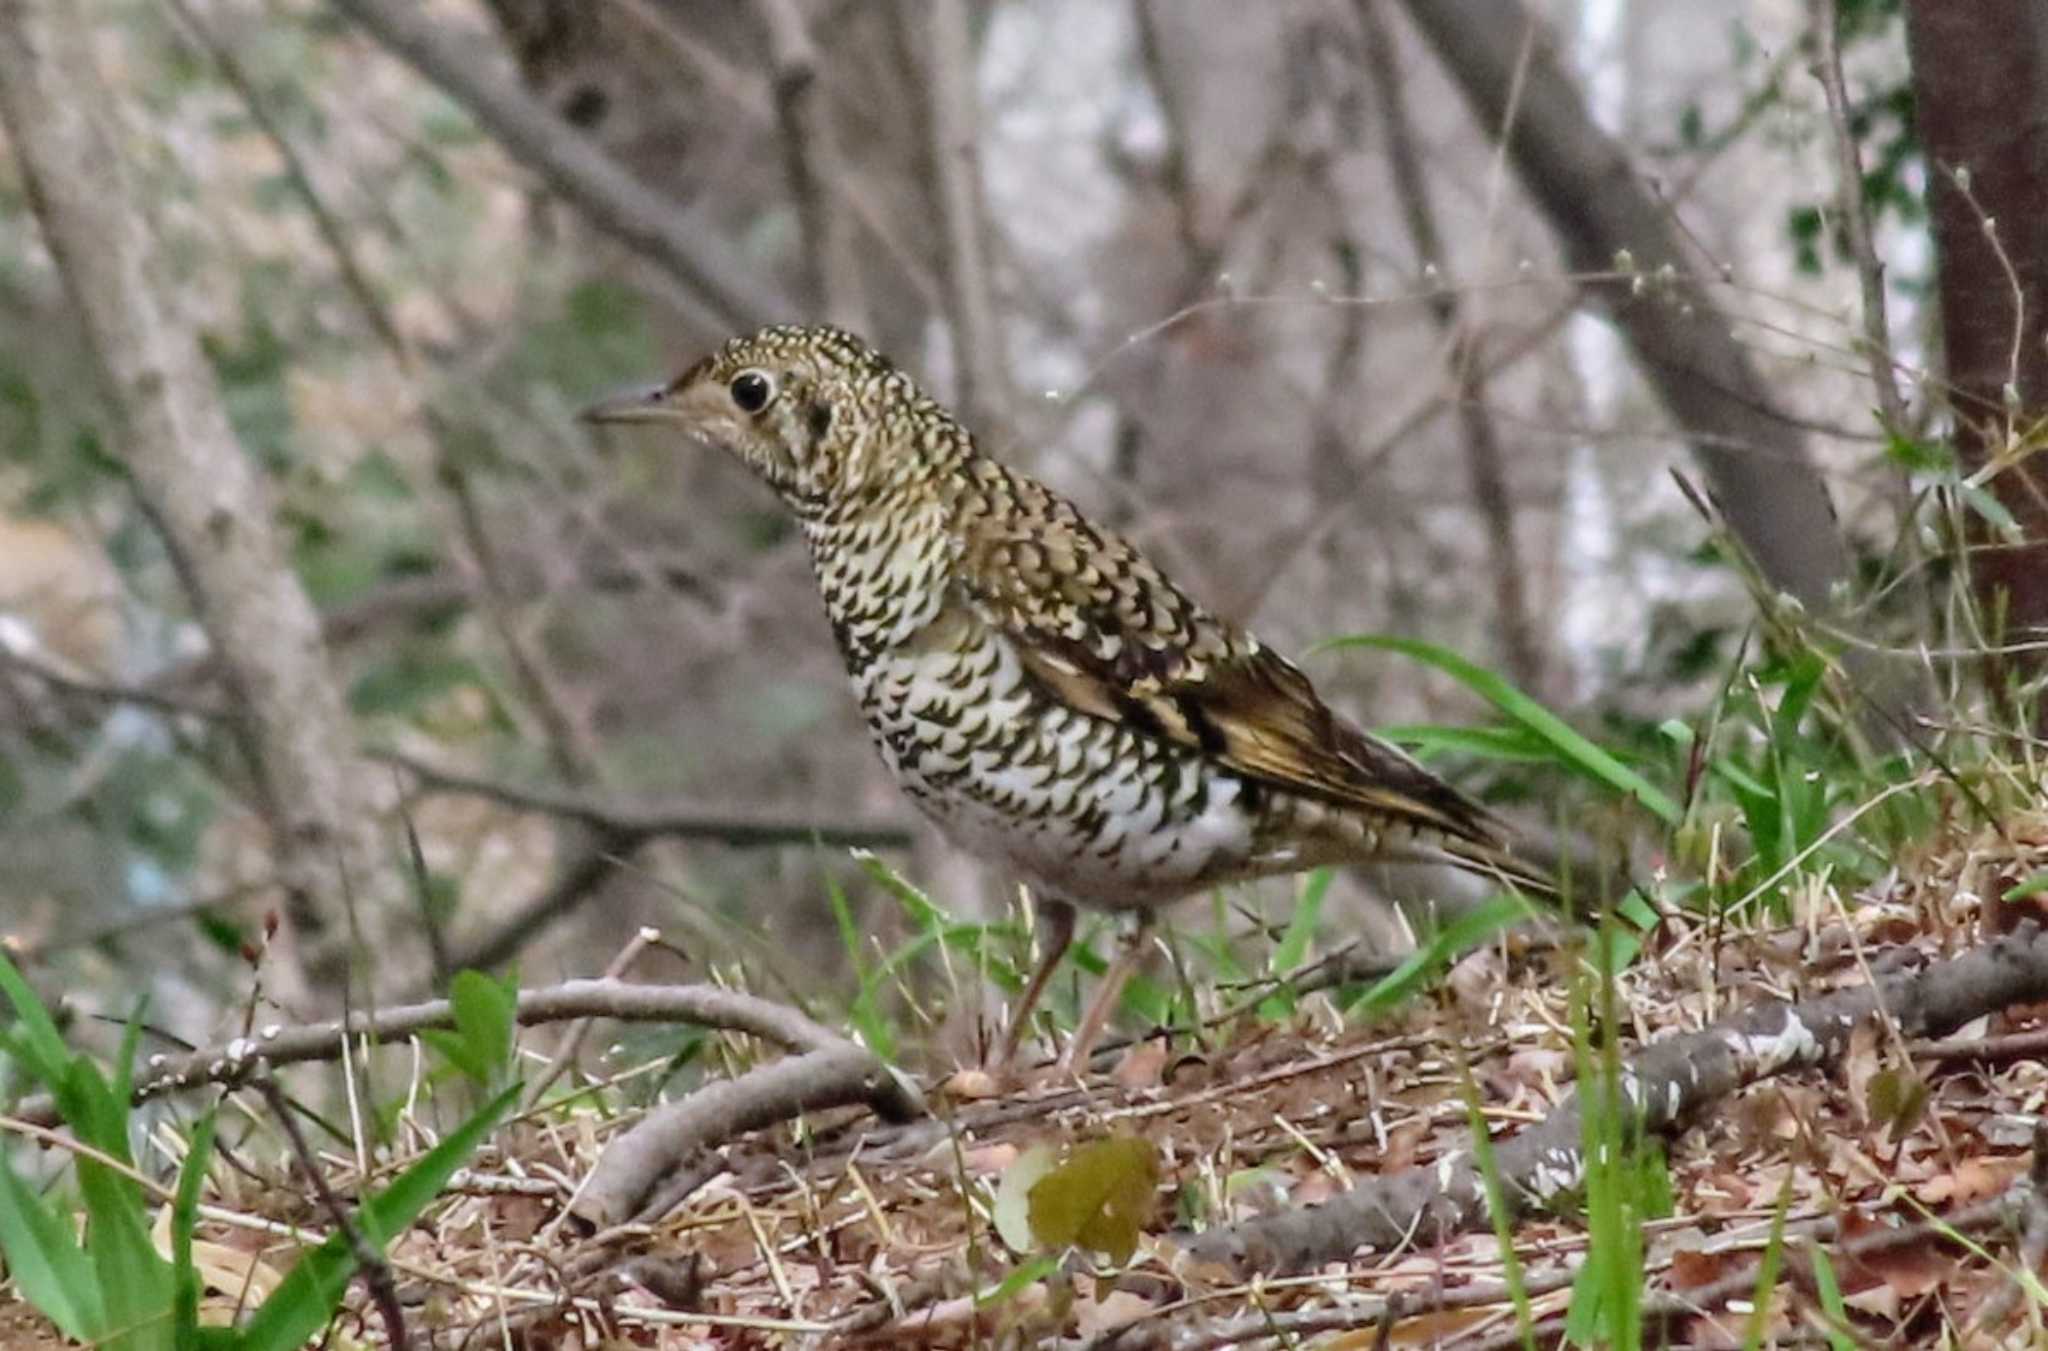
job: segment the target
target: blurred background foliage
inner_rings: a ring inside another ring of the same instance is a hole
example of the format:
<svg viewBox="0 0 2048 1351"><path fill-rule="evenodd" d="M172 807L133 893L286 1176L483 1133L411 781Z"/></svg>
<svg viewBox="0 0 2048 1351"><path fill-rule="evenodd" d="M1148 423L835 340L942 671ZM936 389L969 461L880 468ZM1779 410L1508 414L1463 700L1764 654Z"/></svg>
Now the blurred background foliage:
<svg viewBox="0 0 2048 1351"><path fill-rule="evenodd" d="M1766 730L1785 690L1816 678L1790 653L1755 682L1731 674L1762 645L1743 571L1671 480L1688 451L1450 80L1395 6L1006 0L969 4L963 47L935 46L931 6L715 0L424 0L413 15L486 78L527 94L649 190L776 319L849 319L950 399L967 387L987 442L1129 531L1188 587L1290 651L1360 630L1420 635L1508 673L1531 694L1685 781L1684 737L1712 708ZM789 521L734 465L654 438L591 439L573 410L617 384L668 375L738 325L724 303L548 188L548 175L339 8L304 0L105 0L92 14L94 56L117 91L125 151L246 453L263 466L370 762L391 793L392 866L425 863L415 912L365 918L359 973L378 999L435 984L436 957L515 955L530 976L591 973L643 923L662 926L696 964L745 963L765 988L855 1000L864 939L888 951L920 922L875 874L808 833L844 824L904 828L883 856L958 914L1000 913L1004 882L964 863L911 817L867 749ZM17 173L0 169L0 828L4 930L45 980L118 1002L147 985L165 1022L199 1039L275 893L249 783L225 747L203 629L124 469L96 378ZM1857 345L1857 277L1832 192L1836 155L1802 4L1546 2L1536 6L1579 93L1681 223L1780 415L1801 430L1872 598L1855 612L1867 642L1938 640L1951 572L1925 511L1930 487L1958 479L1940 448L1926 186L1898 3L1841 5L1849 107L1914 425L1878 427ZM1471 723L1484 707L1454 681L1384 654L1314 660L1322 687L1367 725ZM1715 771L1755 853L1741 891L1813 839L1843 803L1789 801L1766 739L1730 750ZM984 266L967 278L946 211L939 63L965 80ZM1572 782L1467 744L1436 761L1540 826L1571 816ZM1441 881L1338 878L1322 923L1404 941L1379 903L1440 889ZM630 835L595 815L531 810L535 791L688 818L701 828ZM1421 164L1441 249L1420 257L1394 154ZM962 344L976 291L999 321ZM742 836L745 822L787 827L772 846ZM1488 450L1460 411L1479 405L1492 425ZM1461 384L1454 345L1486 379Z"/></svg>

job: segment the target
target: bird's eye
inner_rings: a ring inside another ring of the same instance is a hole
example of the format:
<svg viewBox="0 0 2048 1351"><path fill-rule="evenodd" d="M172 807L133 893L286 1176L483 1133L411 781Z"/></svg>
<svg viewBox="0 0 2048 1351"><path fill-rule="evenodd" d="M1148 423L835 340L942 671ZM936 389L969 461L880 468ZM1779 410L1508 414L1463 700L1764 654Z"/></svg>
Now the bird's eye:
<svg viewBox="0 0 2048 1351"><path fill-rule="evenodd" d="M750 415L758 413L772 401L776 392L774 381L766 373L756 370L741 371L733 378L728 389L735 404L742 412Z"/></svg>

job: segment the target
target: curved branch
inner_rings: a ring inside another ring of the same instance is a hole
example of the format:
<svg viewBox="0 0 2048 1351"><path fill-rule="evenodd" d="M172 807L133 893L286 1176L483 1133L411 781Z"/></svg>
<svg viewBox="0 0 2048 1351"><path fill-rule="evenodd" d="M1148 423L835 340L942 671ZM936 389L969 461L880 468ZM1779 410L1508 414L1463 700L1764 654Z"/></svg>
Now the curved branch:
<svg viewBox="0 0 2048 1351"><path fill-rule="evenodd" d="M658 1021L684 1022L754 1035L788 1050L804 1054L847 1047L851 1043L791 1007L721 987L698 985L650 985L611 979L585 979L518 993L515 1018L521 1027L591 1017L607 1017L627 1022ZM454 1027L453 1005L447 1000L435 1000L296 1027L268 1026L251 1035L176 1056L153 1056L133 1084L133 1100L137 1103L190 1087L244 1084L263 1067L337 1058L345 1038L398 1040L427 1029ZM878 1112L892 1119L910 1119L923 1110L915 1092L891 1076L872 1095ZM14 1115L44 1127L59 1123L54 1103L46 1095L25 1099Z"/></svg>

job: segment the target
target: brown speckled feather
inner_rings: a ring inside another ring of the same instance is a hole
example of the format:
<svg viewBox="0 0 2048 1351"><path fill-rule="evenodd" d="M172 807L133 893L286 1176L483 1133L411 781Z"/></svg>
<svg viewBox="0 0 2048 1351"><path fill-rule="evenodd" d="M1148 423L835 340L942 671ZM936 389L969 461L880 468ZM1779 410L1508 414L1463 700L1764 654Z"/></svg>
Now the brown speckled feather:
<svg viewBox="0 0 2048 1351"><path fill-rule="evenodd" d="M733 340L665 386L594 410L600 422L664 422L735 454L776 490L800 521L823 603L878 751L912 800L967 850L1005 864L1049 898L1142 913L1202 887L1334 862L1434 855L1544 893L1549 882L1505 848L1506 832L1485 812L1401 752L1332 713L1297 667L1179 591L1138 549L1035 480L984 457L967 431L897 367L851 334L826 328L776 327Z"/></svg>
<svg viewBox="0 0 2048 1351"><path fill-rule="evenodd" d="M1031 675L1066 705L1094 716L1126 720L1147 733L1196 749L1256 781L1343 807L1410 820L1418 828L1482 845L1497 844L1501 828L1482 809L1437 779L1399 749L1366 733L1328 708L1299 669L1250 634L1198 606L1120 536L1095 526L1051 490L984 460L975 465L969 507L956 520L963 541L954 583L976 612L1011 638Z"/></svg>

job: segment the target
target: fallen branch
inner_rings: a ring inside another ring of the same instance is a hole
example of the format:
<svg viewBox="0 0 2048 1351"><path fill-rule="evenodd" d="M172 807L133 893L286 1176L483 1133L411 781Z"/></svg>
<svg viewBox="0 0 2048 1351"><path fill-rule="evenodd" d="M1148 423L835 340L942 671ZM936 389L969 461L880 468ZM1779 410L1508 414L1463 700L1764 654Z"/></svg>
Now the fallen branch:
<svg viewBox="0 0 2048 1351"><path fill-rule="evenodd" d="M703 985L653 985L610 980L578 980L518 993L515 1017L522 1027L596 1016L631 1022L672 1021L752 1034L798 1054L845 1048L851 1043L791 1007L732 990ZM426 1029L455 1026L451 1002L435 1000L298 1027L264 1026L251 1035L181 1055L151 1057L132 1090L137 1103L175 1091L212 1084L235 1086L249 1081L263 1067L337 1058L346 1037L394 1042ZM890 1120L907 1120L923 1112L918 1094L891 1074L877 1077L867 1099L879 1114ZM14 1115L43 1127L56 1124L60 1118L47 1094L25 1099Z"/></svg>
<svg viewBox="0 0 2048 1351"><path fill-rule="evenodd" d="M898 1079L874 1054L852 1042L834 1037L836 1044L756 1067L735 1079L708 1083L681 1100L660 1106L605 1149L570 1210L595 1231L631 1221L654 1222L708 1178L696 1174L688 1187L663 1188L662 1179L713 1146L738 1135L788 1120L802 1113L866 1102L878 1106Z"/></svg>
<svg viewBox="0 0 2048 1351"><path fill-rule="evenodd" d="M1846 1049L1851 1031L1864 1019L1883 1013L1908 1037L1935 1036L2008 1005L2048 998L2048 931L2030 921L1994 942L1917 972L1884 977L1874 984L1795 1004L1773 1001L1733 1014L1705 1029L1652 1044L1633 1054L1623 1072L1623 1089L1648 1131L1663 1131L1738 1090L1788 1070L1829 1065ZM1415 1236L1427 1242L1488 1224L1483 1177L1468 1151L1360 1185L1324 1204L1179 1237L1190 1257L1243 1272L1299 1271L1346 1258L1363 1245L1387 1247ZM1512 1211L1548 1201L1584 1183L1583 1126L1576 1093L1539 1124L1493 1149L1503 1193Z"/></svg>

